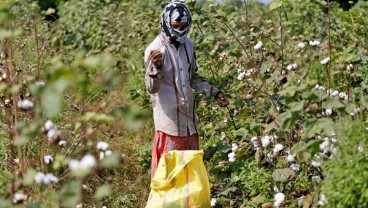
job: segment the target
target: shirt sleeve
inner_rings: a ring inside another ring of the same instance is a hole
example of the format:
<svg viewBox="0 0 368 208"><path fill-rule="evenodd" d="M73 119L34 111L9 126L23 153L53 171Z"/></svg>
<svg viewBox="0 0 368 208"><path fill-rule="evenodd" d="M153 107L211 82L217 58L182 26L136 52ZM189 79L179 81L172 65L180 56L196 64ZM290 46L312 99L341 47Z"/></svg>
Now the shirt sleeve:
<svg viewBox="0 0 368 208"><path fill-rule="evenodd" d="M147 89L149 93L153 94L157 93L159 89L159 85L160 81L162 78L160 71L155 65L149 58L149 54L151 50L148 48L145 52L144 62L145 64L146 69L145 80L146 89Z"/></svg>
<svg viewBox="0 0 368 208"><path fill-rule="evenodd" d="M195 54L194 53L194 58L192 63L191 66L190 73L191 71L191 77L190 84L193 89L203 94L208 98L212 96L214 97L219 91L219 89L215 86L209 84L206 80L206 79L198 75L197 70L198 72L198 68L196 62Z"/></svg>

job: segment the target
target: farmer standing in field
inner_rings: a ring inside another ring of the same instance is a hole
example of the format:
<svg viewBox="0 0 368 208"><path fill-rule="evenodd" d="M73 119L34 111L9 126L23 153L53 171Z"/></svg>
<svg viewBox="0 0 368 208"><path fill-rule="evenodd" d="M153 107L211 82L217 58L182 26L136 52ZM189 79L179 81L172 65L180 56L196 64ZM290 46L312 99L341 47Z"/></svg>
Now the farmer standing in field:
<svg viewBox="0 0 368 208"><path fill-rule="evenodd" d="M173 0L172 2L163 5L163 12L161 18L161 33L150 44L145 51L144 59L146 68L145 83L147 89L151 96L155 129L153 144L151 170L151 177L153 177L157 167L160 158L163 153L172 150L199 150L199 138L196 126L196 121L194 97L192 89L200 92L209 97L213 96L221 107L225 107L230 103L225 95L216 87L211 85L203 78L197 74L198 68L196 64L196 59L193 41L188 38L187 35L191 27L191 16L189 11L183 2Z"/></svg>

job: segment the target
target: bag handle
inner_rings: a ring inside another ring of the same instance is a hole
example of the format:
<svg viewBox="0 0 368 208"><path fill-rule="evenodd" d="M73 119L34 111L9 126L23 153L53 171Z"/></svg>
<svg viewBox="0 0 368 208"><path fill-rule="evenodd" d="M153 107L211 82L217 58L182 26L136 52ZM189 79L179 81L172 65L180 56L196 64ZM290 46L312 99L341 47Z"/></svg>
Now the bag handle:
<svg viewBox="0 0 368 208"><path fill-rule="evenodd" d="M161 180L156 180L152 179L151 184L151 188L155 191L163 190L164 189L168 189L172 187L172 180L180 173L183 168L195 158L199 156L199 155L203 155L203 151L198 151L198 152L192 155L185 161L184 161L175 167L170 173L167 177L167 179Z"/></svg>

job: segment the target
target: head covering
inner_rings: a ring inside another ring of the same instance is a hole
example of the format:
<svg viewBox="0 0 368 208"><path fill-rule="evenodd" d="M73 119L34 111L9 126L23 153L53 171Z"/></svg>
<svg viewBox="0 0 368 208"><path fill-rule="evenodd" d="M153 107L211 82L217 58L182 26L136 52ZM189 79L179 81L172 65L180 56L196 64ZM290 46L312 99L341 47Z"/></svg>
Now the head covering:
<svg viewBox="0 0 368 208"><path fill-rule="evenodd" d="M163 5L163 10L160 23L162 32L163 32L169 37L171 42L175 44L183 44L189 31L191 27L191 16L189 10L182 1L173 0L169 3ZM185 22L187 23L187 27L183 29L176 29L172 28L171 23L171 21L180 22Z"/></svg>

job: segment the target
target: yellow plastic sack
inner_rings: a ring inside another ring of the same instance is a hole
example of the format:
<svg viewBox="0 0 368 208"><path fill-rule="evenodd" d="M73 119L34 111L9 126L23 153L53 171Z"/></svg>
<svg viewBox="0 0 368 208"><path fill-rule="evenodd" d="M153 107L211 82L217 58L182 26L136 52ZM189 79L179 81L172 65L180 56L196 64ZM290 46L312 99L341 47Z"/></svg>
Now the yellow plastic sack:
<svg viewBox="0 0 368 208"><path fill-rule="evenodd" d="M146 207L147 208L210 208L210 189L208 177L203 161L203 150L189 150L181 151L173 150L175 151L170 151L161 156L157 169L154 176L151 181L151 190Z"/></svg>

